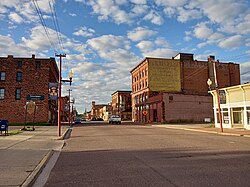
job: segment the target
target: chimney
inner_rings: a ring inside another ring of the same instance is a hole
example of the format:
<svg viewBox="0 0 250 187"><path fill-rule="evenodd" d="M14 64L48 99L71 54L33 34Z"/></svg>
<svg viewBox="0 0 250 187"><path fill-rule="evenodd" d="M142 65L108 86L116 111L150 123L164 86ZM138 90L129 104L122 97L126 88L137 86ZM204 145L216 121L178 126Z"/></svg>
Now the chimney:
<svg viewBox="0 0 250 187"><path fill-rule="evenodd" d="M209 56L208 57L208 61L214 61L215 60L215 56L211 55Z"/></svg>
<svg viewBox="0 0 250 187"><path fill-rule="evenodd" d="M35 54L32 54L32 59L35 59Z"/></svg>
<svg viewBox="0 0 250 187"><path fill-rule="evenodd" d="M8 59L9 58L13 59L13 55L8 55Z"/></svg>

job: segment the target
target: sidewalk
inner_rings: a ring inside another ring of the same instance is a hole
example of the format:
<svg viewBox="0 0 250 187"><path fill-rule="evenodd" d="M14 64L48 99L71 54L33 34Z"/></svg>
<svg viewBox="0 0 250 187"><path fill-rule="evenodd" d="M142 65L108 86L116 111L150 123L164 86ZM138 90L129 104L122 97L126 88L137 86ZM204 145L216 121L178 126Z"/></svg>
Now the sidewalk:
<svg viewBox="0 0 250 187"><path fill-rule="evenodd" d="M230 129L226 128L223 128L223 132L221 132L220 128L211 127L212 124L182 124L178 125L168 124L161 124L157 125L151 125L157 127L161 127L175 129L180 129L189 131L193 131L200 132L217 134L222 135L240 136L246 137L250 137L250 130L248 130L241 128L234 128Z"/></svg>
<svg viewBox="0 0 250 187"><path fill-rule="evenodd" d="M36 126L34 131L25 131L21 133L16 135L6 136L0 135L0 174L0 186L30 186L34 180L38 175L49 159L55 151L61 151L64 144L63 138L71 129L66 126L62 126L62 136L58 138L57 131L58 131L57 126ZM23 127L10 127L9 130L18 129Z"/></svg>

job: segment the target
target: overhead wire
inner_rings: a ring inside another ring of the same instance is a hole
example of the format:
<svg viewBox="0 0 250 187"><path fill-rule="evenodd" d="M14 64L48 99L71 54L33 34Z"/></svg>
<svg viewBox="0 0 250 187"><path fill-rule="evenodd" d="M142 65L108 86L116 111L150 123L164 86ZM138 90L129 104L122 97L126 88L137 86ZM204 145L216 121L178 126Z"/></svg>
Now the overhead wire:
<svg viewBox="0 0 250 187"><path fill-rule="evenodd" d="M58 40L61 50L62 54L64 50L64 46L63 45L61 33L58 21L58 19L55 8L54 3L54 2L55 1L51 0L52 1L48 0L49 4L50 10L52 17L54 25ZM53 2L51 6L51 1Z"/></svg>
<svg viewBox="0 0 250 187"><path fill-rule="evenodd" d="M51 38L50 34L43 18L41 10L39 7L38 2L37 4L37 0L32 0L36 11L38 16L39 16L40 21L44 29L46 35L51 45L52 49L56 52L56 46Z"/></svg>

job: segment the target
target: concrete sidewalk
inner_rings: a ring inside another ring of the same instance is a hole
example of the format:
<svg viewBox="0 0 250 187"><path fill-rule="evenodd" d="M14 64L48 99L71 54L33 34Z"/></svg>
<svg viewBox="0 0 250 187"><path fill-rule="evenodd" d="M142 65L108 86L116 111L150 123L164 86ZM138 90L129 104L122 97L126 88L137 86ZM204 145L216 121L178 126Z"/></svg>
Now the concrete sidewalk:
<svg viewBox="0 0 250 187"><path fill-rule="evenodd" d="M34 181L39 174L46 163L55 151L61 151L64 144L64 137L71 129L65 126L62 126L62 136L58 138L57 131L57 126L36 126L34 131L25 131L21 133L16 135L6 136L0 135L0 174L0 186L31 186ZM18 129L23 127L10 127L9 130Z"/></svg>
<svg viewBox="0 0 250 187"><path fill-rule="evenodd" d="M223 132L221 132L220 128L210 127L214 124L179 124L181 125L165 124L163 125L161 124L157 125L151 125L157 127L161 127L175 129L180 129L190 131L202 132L207 133L211 133L215 134L224 135L237 136L250 137L250 130L248 130L241 128L234 128L230 129L226 128L223 128Z"/></svg>

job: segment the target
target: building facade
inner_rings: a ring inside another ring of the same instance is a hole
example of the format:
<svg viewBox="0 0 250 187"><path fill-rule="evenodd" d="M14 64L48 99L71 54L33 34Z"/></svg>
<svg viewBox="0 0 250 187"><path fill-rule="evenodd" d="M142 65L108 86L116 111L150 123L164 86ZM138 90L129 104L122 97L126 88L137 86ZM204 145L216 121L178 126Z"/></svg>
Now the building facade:
<svg viewBox="0 0 250 187"><path fill-rule="evenodd" d="M182 94L187 98L186 100L192 99L192 95L209 97L208 92L208 88L207 81L209 77L211 80L215 80L214 71L214 64L217 71L217 79L220 87L232 86L240 83L240 75L239 64L231 63L223 63L215 60L215 56L209 56L207 61L200 61L192 59L194 54L180 53L171 59L157 58L149 58L147 57L143 60L131 71L132 79L132 117L133 121L142 122L155 121L156 117L145 120L145 116L157 116L157 122L161 122L168 121L168 119L174 120L192 120L192 116L180 117L183 115L171 114L172 118L165 118L169 115L165 111L168 107L164 105L169 102L165 97L161 96L161 93ZM162 104L155 109L152 108L155 101L161 99ZM211 115L206 117L213 117L211 112L207 112ZM212 106L212 99L210 98L211 103L210 106ZM159 114L161 110L164 115ZM206 110L212 110L211 107Z"/></svg>
<svg viewBox="0 0 250 187"><path fill-rule="evenodd" d="M112 109L111 105L107 104L96 104L95 101L92 101L92 106L91 111L89 117L89 118L93 120L98 118L102 118L104 120L108 120L109 114L111 114L112 110Z"/></svg>
<svg viewBox="0 0 250 187"><path fill-rule="evenodd" d="M250 84L248 83L249 84L245 84L219 89L220 102L220 106L222 119L222 127L225 128L241 128L250 129ZM217 93L215 89L209 92L212 94L213 98L214 111L215 127L220 128L219 114L218 105Z"/></svg>
<svg viewBox="0 0 250 187"><path fill-rule="evenodd" d="M120 91L118 90L112 94L112 104L111 102L112 108L112 114L115 114L120 116L122 120L132 120L132 115L131 98L131 91Z"/></svg>
<svg viewBox="0 0 250 187"><path fill-rule="evenodd" d="M49 100L49 82L58 82L59 73L58 68L56 62L54 58L37 58L33 54L31 58L16 58L11 55L7 57L0 57L0 119L7 119L11 123L15 123L34 122L48 122L55 122L57 118L57 104L55 100ZM30 114L26 112L26 103L30 101L35 102L36 108L35 113Z"/></svg>

